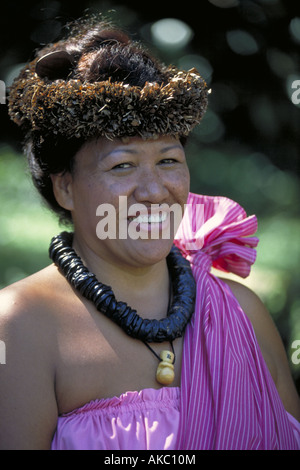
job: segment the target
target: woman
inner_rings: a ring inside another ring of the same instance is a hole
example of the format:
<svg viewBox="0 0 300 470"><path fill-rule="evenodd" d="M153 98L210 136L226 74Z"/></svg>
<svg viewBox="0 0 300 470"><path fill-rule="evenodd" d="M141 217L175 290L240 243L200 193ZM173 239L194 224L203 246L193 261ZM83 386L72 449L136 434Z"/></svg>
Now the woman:
<svg viewBox="0 0 300 470"><path fill-rule="evenodd" d="M256 296L240 284L219 279L210 273L211 266L247 277L255 257L256 217L248 217L239 205L225 198L200 196L189 193L189 174L184 151L185 138L205 113L207 102L207 86L195 70L185 72L159 64L121 32L104 23L94 24L83 23L70 37L40 51L35 60L25 67L10 89L9 115L25 132L30 166L35 184L52 209L64 220L73 222L72 232L62 234L52 240L49 252L54 264L1 291L0 339L6 343L7 364L1 368L1 409L0 442L3 449L299 449L299 399L294 387L281 341L269 316ZM185 209L184 217L178 228L178 218Z"/></svg>

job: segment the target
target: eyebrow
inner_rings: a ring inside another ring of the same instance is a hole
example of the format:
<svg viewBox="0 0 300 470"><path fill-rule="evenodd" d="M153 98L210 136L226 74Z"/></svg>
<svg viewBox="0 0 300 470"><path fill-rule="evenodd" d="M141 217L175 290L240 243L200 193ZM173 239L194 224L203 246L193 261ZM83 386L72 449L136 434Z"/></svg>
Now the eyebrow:
<svg viewBox="0 0 300 470"><path fill-rule="evenodd" d="M115 155L119 153L133 155L139 154L139 150L132 149L127 147L121 147L112 150L108 152L103 155L102 160L103 160L112 155ZM167 153L168 151L176 149L183 150L182 146L181 145L176 143L177 144L173 144L167 145L159 150L160 153L163 154Z"/></svg>
<svg viewBox="0 0 300 470"><path fill-rule="evenodd" d="M138 152L133 149L125 148L116 148L104 154L102 158L103 160L108 157L112 155L114 155L120 153L127 153L132 155L138 153Z"/></svg>
<svg viewBox="0 0 300 470"><path fill-rule="evenodd" d="M161 153L165 153L169 151L169 150L178 149L183 150L183 148L181 144L172 144L174 145L170 145L165 147L161 150Z"/></svg>

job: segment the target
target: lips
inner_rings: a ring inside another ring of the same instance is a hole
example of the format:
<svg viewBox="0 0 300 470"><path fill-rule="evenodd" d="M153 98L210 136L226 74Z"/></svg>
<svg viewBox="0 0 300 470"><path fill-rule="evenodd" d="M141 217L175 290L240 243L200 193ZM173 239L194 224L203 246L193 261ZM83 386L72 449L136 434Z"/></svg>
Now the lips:
<svg viewBox="0 0 300 470"><path fill-rule="evenodd" d="M135 203L128 206L126 196L120 196L120 209L118 215L118 239L125 239L129 238L135 240L140 239L165 239L170 240L170 238L174 237L182 218L182 208L180 204L174 203L171 205L166 203L160 204L153 204L149 207L139 203Z"/></svg>
<svg viewBox="0 0 300 470"><path fill-rule="evenodd" d="M164 222L167 218L168 217L168 213L164 211L164 212L145 214L141 214L137 216L132 216L127 219L131 222L143 224L151 224L160 223Z"/></svg>

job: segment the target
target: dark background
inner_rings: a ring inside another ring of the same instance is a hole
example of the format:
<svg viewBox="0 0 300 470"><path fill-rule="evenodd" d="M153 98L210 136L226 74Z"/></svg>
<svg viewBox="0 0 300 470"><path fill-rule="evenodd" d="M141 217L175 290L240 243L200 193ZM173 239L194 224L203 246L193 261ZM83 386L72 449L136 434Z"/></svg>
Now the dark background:
<svg viewBox="0 0 300 470"><path fill-rule="evenodd" d="M44 44L59 39L65 24L89 12L102 12L109 15L137 40L142 39L165 63L174 63L185 68L196 66L206 79L212 89L209 110L202 124L194 132L188 146L193 191L213 195L220 194L234 199L244 206L248 213L256 213L259 220L259 244L256 276L253 285L266 303L280 330L290 360L293 341L300 340L299 237L300 228L299 217L300 196L299 181L300 105L292 103L292 82L300 80L299 59L300 35L300 9L298 0L210 0L199 0L195 2L133 1L120 2L108 1L69 1L46 0L42 1L2 2L0 14L0 77L8 86L18 67L32 58L34 50ZM8 120L6 104L0 106L0 167L2 226L0 236L1 273L0 282L3 286L16 279L11 274L11 266L17 267L24 276L43 266L46 260L38 243L19 244L7 235L10 219L18 209L30 213L34 203L29 196L25 206L23 193L17 198L16 186L23 187L16 175L21 155L20 137L17 128ZM152 25L164 18L175 18L185 23L192 33L187 44L163 46L151 32ZM300 364L291 364L297 385L300 391ZM26 240L30 231L30 222L26 236L24 225L18 228ZM8 203L15 199L15 208L11 205L8 213ZM223 8L226 3L234 6Z"/></svg>

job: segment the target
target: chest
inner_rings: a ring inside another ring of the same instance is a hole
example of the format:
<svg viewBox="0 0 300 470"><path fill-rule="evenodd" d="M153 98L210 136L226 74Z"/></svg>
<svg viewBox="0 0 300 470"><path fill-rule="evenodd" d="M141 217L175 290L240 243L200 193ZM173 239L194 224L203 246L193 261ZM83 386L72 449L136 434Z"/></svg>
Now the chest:
<svg viewBox="0 0 300 470"><path fill-rule="evenodd" d="M156 371L160 362L154 352L159 356L162 350L172 351L170 343L151 343L152 352L141 340L130 338L120 327L100 313L91 311L84 306L66 317L60 326L57 341L57 355L56 394L60 413L66 413L92 400L117 396L127 391L137 391L147 388L159 389L163 386L156 381ZM175 379L169 386L180 386L182 347L183 343L182 338L178 338L173 343L175 358L174 368Z"/></svg>

